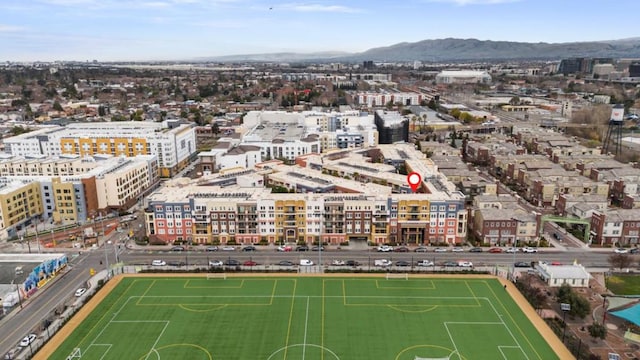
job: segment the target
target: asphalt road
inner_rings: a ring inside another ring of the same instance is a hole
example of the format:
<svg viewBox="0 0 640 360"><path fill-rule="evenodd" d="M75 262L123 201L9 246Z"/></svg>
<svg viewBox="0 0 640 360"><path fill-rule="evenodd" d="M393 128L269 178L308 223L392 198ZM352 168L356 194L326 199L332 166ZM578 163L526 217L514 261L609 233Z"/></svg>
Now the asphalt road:
<svg viewBox="0 0 640 360"><path fill-rule="evenodd" d="M160 259L168 262L184 262L185 264L206 266L209 260L222 260L233 259L241 261L252 260L262 265L275 264L282 260L289 260L298 265L300 259L309 259L316 263L328 265L334 260L357 260L364 266L373 265L375 259L388 259L392 261L405 260L414 264L419 260L430 260L438 264L447 261L467 260L473 262L474 266L490 266L495 265L510 266L516 261L543 261L567 264L577 261L587 267L608 268L607 258L612 252L594 251L576 248L570 248L565 251L545 251L532 254L516 253L502 253L498 254L488 253L451 252L439 253L432 252L422 253L410 252L404 253L394 252L384 253L362 250L342 250L330 249L326 251L290 252L278 252L271 246L254 252L230 251L207 252L201 251L190 251L178 252L167 250L162 251L131 249L122 250L119 254L120 261L130 265L150 265L153 259ZM70 255L70 269L49 284L34 297L28 300L20 310L16 310L0 322L0 355L4 354L12 348L27 334L40 327L43 320L50 317L54 309L63 304L72 304L75 299L74 293L77 288L84 286L90 277L89 268L104 269L106 258L110 264L115 262L115 244L107 244L106 252L104 247L85 252L78 256L75 252ZM115 233L113 237L121 237L120 233ZM640 256L629 254L637 260Z"/></svg>

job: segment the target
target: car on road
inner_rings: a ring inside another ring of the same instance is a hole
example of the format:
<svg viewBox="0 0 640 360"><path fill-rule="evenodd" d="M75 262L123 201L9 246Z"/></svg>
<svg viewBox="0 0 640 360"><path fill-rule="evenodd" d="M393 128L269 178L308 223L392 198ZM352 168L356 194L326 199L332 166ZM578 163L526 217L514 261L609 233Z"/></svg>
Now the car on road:
<svg viewBox="0 0 640 360"><path fill-rule="evenodd" d="M325 250L324 246L314 246L310 249L313 251L325 251Z"/></svg>
<svg viewBox="0 0 640 360"><path fill-rule="evenodd" d="M469 252L478 253L484 252L482 251L484 250L480 247L474 247L470 249Z"/></svg>
<svg viewBox="0 0 640 360"><path fill-rule="evenodd" d="M76 297L80 297L85 294L85 293L87 289L85 288L80 288L76 290L75 295Z"/></svg>
<svg viewBox="0 0 640 360"><path fill-rule="evenodd" d="M438 248L434 249L434 252L447 252L447 249L445 248Z"/></svg>
<svg viewBox="0 0 640 360"><path fill-rule="evenodd" d="M331 261L331 265L336 266L343 266L345 265L345 261L341 260L336 260L338 259Z"/></svg>
<svg viewBox="0 0 640 360"><path fill-rule="evenodd" d="M291 246L285 245L280 245L282 246L278 246L277 251L282 252L291 252L293 250Z"/></svg>
<svg viewBox="0 0 640 360"><path fill-rule="evenodd" d="M223 262L219 260L210 260L208 264L210 265L208 266L216 267L223 266Z"/></svg>
<svg viewBox="0 0 640 360"><path fill-rule="evenodd" d="M222 249L224 251L234 251L237 249L233 246L227 245L228 246L223 246Z"/></svg>
<svg viewBox="0 0 640 360"><path fill-rule="evenodd" d="M238 266L240 265L240 261L233 259L227 259L224 263L225 266Z"/></svg>
<svg viewBox="0 0 640 360"><path fill-rule="evenodd" d="M169 260L168 265L173 266L182 267L180 266L185 266L186 264L185 262L179 261L170 261Z"/></svg>
<svg viewBox="0 0 640 360"><path fill-rule="evenodd" d="M539 251L535 248L531 247L524 247L523 249L522 247L522 252L525 253L536 253Z"/></svg>
<svg viewBox="0 0 640 360"><path fill-rule="evenodd" d="M420 260L416 262L416 266L422 267L426 267L433 266L435 265L433 261L427 260Z"/></svg>
<svg viewBox="0 0 640 360"><path fill-rule="evenodd" d="M392 264L392 262L390 260L386 259L378 259L374 260L374 266L379 266L384 267L393 265Z"/></svg>
<svg viewBox="0 0 640 360"><path fill-rule="evenodd" d="M347 260L345 263L346 266L351 266L353 267L360 266L360 263L358 261L354 260Z"/></svg>
<svg viewBox="0 0 640 360"><path fill-rule="evenodd" d="M294 266L293 262L287 260L283 260L279 262L275 265L284 266Z"/></svg>
<svg viewBox="0 0 640 360"><path fill-rule="evenodd" d="M259 264L255 261L251 260L246 260L248 261L243 262L243 266L255 266Z"/></svg>
<svg viewBox="0 0 640 360"><path fill-rule="evenodd" d="M216 246L209 246L205 248L205 251L210 252L218 251L218 247Z"/></svg>
<svg viewBox="0 0 640 360"><path fill-rule="evenodd" d="M638 253L640 250L640 248L632 248L629 252L629 253L634 254Z"/></svg>
<svg viewBox="0 0 640 360"><path fill-rule="evenodd" d="M462 267L473 267L473 263L470 261L469 261L462 260L457 262L457 266Z"/></svg>
<svg viewBox="0 0 640 360"><path fill-rule="evenodd" d="M464 250L464 248L460 246L456 246L452 248L452 252L463 252Z"/></svg>
<svg viewBox="0 0 640 360"><path fill-rule="evenodd" d="M494 247L495 248L490 248L488 252L491 253L501 253L504 251L500 248Z"/></svg>
<svg viewBox="0 0 640 360"><path fill-rule="evenodd" d="M514 265L514 267L525 268L529 268L531 264L528 262L515 262Z"/></svg>
<svg viewBox="0 0 640 360"><path fill-rule="evenodd" d="M614 252L618 254L626 254L630 251L628 249L624 248L618 248L614 249Z"/></svg>
<svg viewBox="0 0 640 360"><path fill-rule="evenodd" d="M397 247L393 250L396 252L409 252L409 248L408 248L405 246L399 246L401 247Z"/></svg>
<svg viewBox="0 0 640 360"><path fill-rule="evenodd" d="M155 259L157 260L152 260L152 261L151 265L154 266L165 266L166 264L167 263L163 260Z"/></svg>
<svg viewBox="0 0 640 360"><path fill-rule="evenodd" d="M419 246L421 247L418 247L413 251L418 252L428 252L428 248L423 246Z"/></svg>
<svg viewBox="0 0 640 360"><path fill-rule="evenodd" d="M516 253L518 252L518 248L512 247L510 247L506 249L506 252L509 253Z"/></svg>
<svg viewBox="0 0 640 360"><path fill-rule="evenodd" d="M295 250L298 251L309 251L309 247L306 245L299 245L301 246L297 246Z"/></svg>
<svg viewBox="0 0 640 360"><path fill-rule="evenodd" d="M553 237L555 240L559 240L560 239L560 235L557 233L553 233Z"/></svg>
<svg viewBox="0 0 640 360"><path fill-rule="evenodd" d="M173 251L178 251L176 252L185 251L185 247L183 246L174 246L170 249Z"/></svg>
<svg viewBox="0 0 640 360"><path fill-rule="evenodd" d="M389 252L393 251L393 247L388 245L381 245L377 247L377 251L380 252Z"/></svg>
<svg viewBox="0 0 640 360"><path fill-rule="evenodd" d="M307 259L300 259L300 266L313 266L314 264L315 263L311 260Z"/></svg>
<svg viewBox="0 0 640 360"><path fill-rule="evenodd" d="M26 336L20 341L19 346L25 347L28 346L35 341L37 337L35 334L31 333Z"/></svg>
<svg viewBox="0 0 640 360"><path fill-rule="evenodd" d="M411 266L411 263L408 261L402 260L398 260L400 261L396 261L395 265L399 267L406 267Z"/></svg>
<svg viewBox="0 0 640 360"><path fill-rule="evenodd" d="M253 251L257 251L257 248L256 247L252 245L249 245L244 247L243 246L242 251L246 252Z"/></svg>
<svg viewBox="0 0 640 360"><path fill-rule="evenodd" d="M457 267L458 265L458 263L454 261L447 261L443 263L443 266L448 267Z"/></svg>

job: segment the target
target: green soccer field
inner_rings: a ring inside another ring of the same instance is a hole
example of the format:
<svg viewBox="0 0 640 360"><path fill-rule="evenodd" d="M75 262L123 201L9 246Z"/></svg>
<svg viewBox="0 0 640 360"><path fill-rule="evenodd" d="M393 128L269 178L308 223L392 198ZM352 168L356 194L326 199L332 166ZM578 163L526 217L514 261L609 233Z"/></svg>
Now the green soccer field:
<svg viewBox="0 0 640 360"><path fill-rule="evenodd" d="M452 279L430 278L390 279L382 277L275 277L234 277L211 279L200 277L171 278L167 277L126 277L59 347L51 359L67 359L71 354L80 359L121 359L258 360L413 360L423 358L479 360L559 359L498 281L493 279Z"/></svg>

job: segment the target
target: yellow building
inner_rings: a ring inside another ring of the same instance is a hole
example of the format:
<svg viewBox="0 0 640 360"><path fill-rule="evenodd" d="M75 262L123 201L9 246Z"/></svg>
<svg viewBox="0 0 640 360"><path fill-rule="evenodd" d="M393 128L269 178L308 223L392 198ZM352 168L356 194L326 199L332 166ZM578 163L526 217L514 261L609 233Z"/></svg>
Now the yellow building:
<svg viewBox="0 0 640 360"><path fill-rule="evenodd" d="M78 208L76 202L74 191L74 183L70 182L62 182L60 178L53 178L52 181L53 198L56 210L52 214L54 222L58 223L62 221L71 222L78 222Z"/></svg>
<svg viewBox="0 0 640 360"><path fill-rule="evenodd" d="M42 214L43 210L41 199L40 186L40 182L32 182L28 184L14 183L5 185L0 188L0 231L4 232L3 237L7 236L7 229L17 225L22 224L31 219Z"/></svg>
<svg viewBox="0 0 640 360"><path fill-rule="evenodd" d="M276 219L275 223L277 239L286 242L290 242L305 241L306 215L306 204L304 200L294 200L284 199L284 200L275 200L275 213Z"/></svg>

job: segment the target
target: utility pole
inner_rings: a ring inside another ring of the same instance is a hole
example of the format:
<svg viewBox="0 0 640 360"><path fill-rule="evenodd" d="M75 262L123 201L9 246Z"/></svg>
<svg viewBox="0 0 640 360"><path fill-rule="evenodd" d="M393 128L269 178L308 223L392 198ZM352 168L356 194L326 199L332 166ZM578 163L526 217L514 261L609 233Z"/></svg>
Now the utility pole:
<svg viewBox="0 0 640 360"><path fill-rule="evenodd" d="M103 243L105 258L105 264L107 272L107 278L109 275L109 265L107 249L107 245L105 233L104 228L104 217L100 211L101 221L102 235L103 239Z"/></svg>

